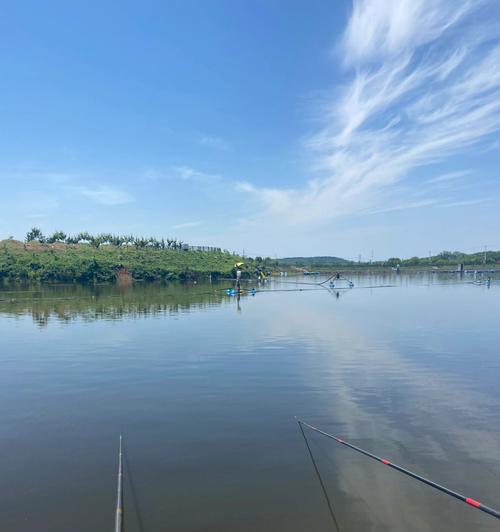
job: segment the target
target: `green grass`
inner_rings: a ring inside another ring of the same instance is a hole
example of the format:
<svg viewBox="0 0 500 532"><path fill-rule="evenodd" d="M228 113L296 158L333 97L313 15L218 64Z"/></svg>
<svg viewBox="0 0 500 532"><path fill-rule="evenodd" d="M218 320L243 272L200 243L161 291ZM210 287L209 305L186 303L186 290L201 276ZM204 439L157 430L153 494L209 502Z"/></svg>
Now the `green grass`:
<svg viewBox="0 0 500 532"><path fill-rule="evenodd" d="M137 249L132 246L114 246L108 245L97 248L87 244L78 244L74 245L29 243L25 245L19 241L5 240L0 243L0 280L10 281L57 282L114 282L119 271L135 280L143 281L195 279L211 275L215 277L231 276L235 263L242 259L238 256L222 251L197 251L174 249Z"/></svg>

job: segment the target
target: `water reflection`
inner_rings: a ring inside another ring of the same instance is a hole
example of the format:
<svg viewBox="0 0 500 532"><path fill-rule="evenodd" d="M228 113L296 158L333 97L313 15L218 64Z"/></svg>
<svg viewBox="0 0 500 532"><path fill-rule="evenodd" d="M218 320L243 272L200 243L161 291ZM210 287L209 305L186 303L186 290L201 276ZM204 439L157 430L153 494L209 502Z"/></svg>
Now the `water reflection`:
<svg viewBox="0 0 500 532"><path fill-rule="evenodd" d="M323 358L321 377L313 372L314 380L306 383L312 389L320 389L331 405L320 413L306 410L313 423L410 467L461 490L475 493L492 503L499 490L500 466L500 403L498 389L493 392L499 367L496 351L498 336L494 315L499 306L498 296L483 301L484 291L478 292L469 285L437 284L439 292L421 291L425 284L417 283L406 287L412 291L388 291L378 297L363 298L359 293L350 292L349 296L357 300L341 313L326 312L324 305L308 306L307 312L288 306L285 319L274 322L271 335L280 338L297 338L297 331L307 329L307 351L310 358ZM353 530L436 530L436 515L441 515L453 530L493 530L495 525L488 516L470 514L470 509L387 471L326 442L318 441L327 457L322 463L335 481L331 488L341 509L339 519L349 523ZM473 319L462 311L465 306L481 314ZM478 342L476 335L480 331L489 338ZM449 352L454 353L452 368L446 359ZM304 373L306 380L311 374L310 367ZM480 300L484 306L479 312Z"/></svg>
<svg viewBox="0 0 500 532"><path fill-rule="evenodd" d="M0 290L0 313L14 317L30 315L37 324L44 326L52 319L64 322L69 322L79 319L90 321L102 319L109 320L119 320L125 317L136 318L166 314L175 314L188 312L192 309L202 309L228 302L222 284L214 285L188 285L180 284L144 284L132 286L102 285L103 286L61 285Z"/></svg>
<svg viewBox="0 0 500 532"><path fill-rule="evenodd" d="M16 532L106 530L113 525L117 434L124 433L129 475L125 508L138 517L128 519L129 530L230 531L329 530L333 525L294 415L494 507L500 491L500 391L498 387L500 286L473 285L455 275L353 277L355 289L334 291L293 281L268 283L255 295L227 296L224 285L136 285L128 288L67 286L0 290L0 365L0 440L4 446L0 468L0 529ZM498 529L495 520L310 433L311 449L341 531L488 531Z"/></svg>
<svg viewBox="0 0 500 532"><path fill-rule="evenodd" d="M179 283L161 284L142 283L115 285L81 285L75 284L61 285L0 285L0 313L11 317L31 315L34 321L40 325L46 325L51 318L66 323L80 318L91 321L102 319L117 320L127 317L138 318L142 316L165 314L176 314L223 304L232 304L226 292L228 288L234 288L231 281L210 283L188 284ZM352 274L345 277L354 282L354 289L376 289L427 286L455 286L459 284L474 284L474 277L455 274L427 274L397 275L392 272L375 275ZM327 283L320 285L328 279L320 276L313 281L305 281L302 276L280 279L260 284L253 281L247 282L246 290L253 288L260 292L324 290L337 299L348 296L350 289L346 283L339 283L331 289ZM241 295L231 294L231 298L240 313L242 309L241 299L253 294L244 291ZM499 281L492 275L492 283L475 284L478 289L496 288Z"/></svg>

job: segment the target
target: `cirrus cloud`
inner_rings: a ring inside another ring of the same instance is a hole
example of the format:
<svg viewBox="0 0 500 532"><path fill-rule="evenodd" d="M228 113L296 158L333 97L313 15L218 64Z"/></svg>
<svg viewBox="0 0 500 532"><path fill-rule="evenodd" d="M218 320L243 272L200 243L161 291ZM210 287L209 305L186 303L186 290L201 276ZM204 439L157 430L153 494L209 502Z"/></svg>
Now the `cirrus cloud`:
<svg viewBox="0 0 500 532"><path fill-rule="evenodd" d="M447 162L457 153L467 153L481 143L490 142L500 126L500 36L499 11L493 2L465 0L359 0L354 3L340 46L346 67L344 83L333 90L323 107L323 124L305 143L311 155L314 177L309 178L301 188L259 188L249 184L239 185L240 189L256 198L264 208L263 214L299 223L322 223L341 216L399 209L409 205L452 205L456 198L447 196L436 198L431 181L423 180L418 192L422 196L422 187L427 187L433 199L414 201L410 191L402 198L395 185L421 167Z"/></svg>
<svg viewBox="0 0 500 532"><path fill-rule="evenodd" d="M96 203L104 205L113 206L129 203L134 201L134 198L127 192L111 186L109 185L99 185L94 187L88 186L83 186L73 187L72 190L76 193Z"/></svg>

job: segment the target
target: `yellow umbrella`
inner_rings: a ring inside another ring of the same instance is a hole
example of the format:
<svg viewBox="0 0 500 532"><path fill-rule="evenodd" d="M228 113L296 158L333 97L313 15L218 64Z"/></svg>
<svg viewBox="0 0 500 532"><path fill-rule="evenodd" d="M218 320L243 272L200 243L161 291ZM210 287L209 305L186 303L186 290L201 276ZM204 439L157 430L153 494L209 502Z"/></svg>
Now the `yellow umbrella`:
<svg viewBox="0 0 500 532"><path fill-rule="evenodd" d="M238 262L235 264L236 267L240 267L244 265L244 262Z"/></svg>

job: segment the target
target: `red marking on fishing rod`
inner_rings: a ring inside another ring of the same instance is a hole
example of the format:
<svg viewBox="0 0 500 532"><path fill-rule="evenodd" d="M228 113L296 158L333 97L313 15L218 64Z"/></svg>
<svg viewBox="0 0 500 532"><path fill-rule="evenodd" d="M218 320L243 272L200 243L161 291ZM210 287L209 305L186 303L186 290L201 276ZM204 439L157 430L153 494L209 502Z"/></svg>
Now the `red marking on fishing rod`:
<svg viewBox="0 0 500 532"><path fill-rule="evenodd" d="M470 498L466 498L466 503L477 508L479 508L481 505L482 504L478 501L474 499Z"/></svg>
<svg viewBox="0 0 500 532"><path fill-rule="evenodd" d="M338 442L343 444L351 449L372 459L380 462L412 478L465 503L500 520L500 511L483 504L473 498L467 497L459 493L407 469L398 465L392 463L388 460L380 457L370 452L345 441L338 437L328 433L296 418L300 426L304 425L310 429Z"/></svg>

